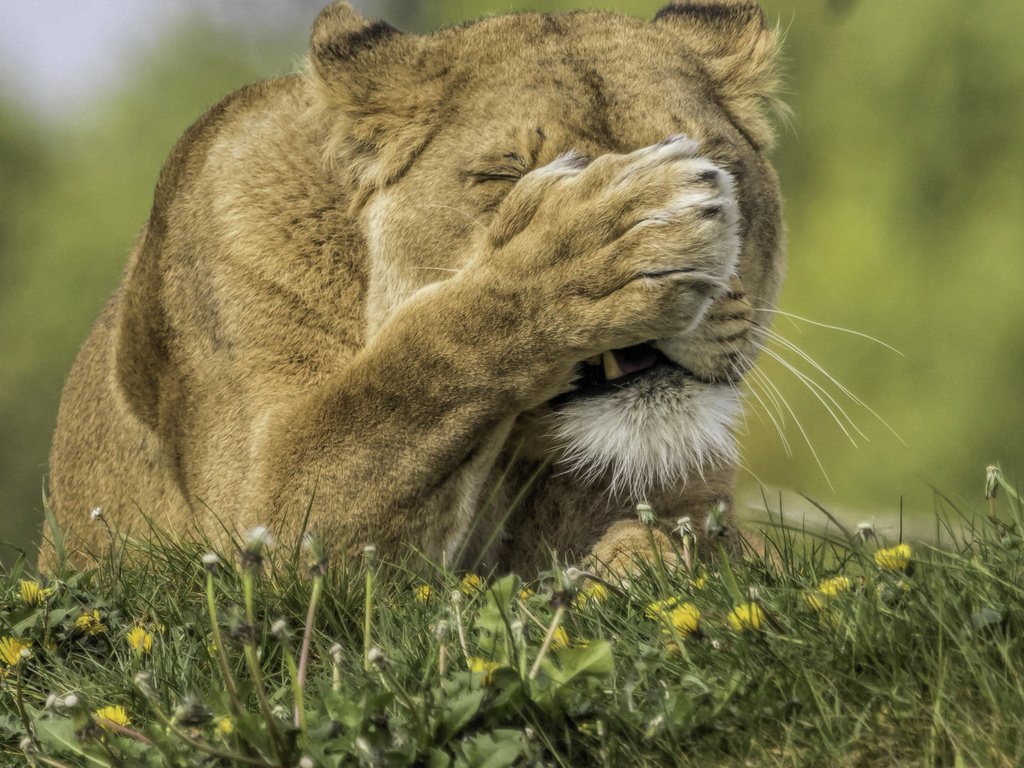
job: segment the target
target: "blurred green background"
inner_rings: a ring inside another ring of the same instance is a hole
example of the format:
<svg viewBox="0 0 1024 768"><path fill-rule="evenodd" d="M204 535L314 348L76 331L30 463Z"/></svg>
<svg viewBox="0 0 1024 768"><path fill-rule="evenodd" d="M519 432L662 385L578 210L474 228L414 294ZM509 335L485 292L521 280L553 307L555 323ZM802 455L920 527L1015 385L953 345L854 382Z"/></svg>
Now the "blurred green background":
<svg viewBox="0 0 1024 768"><path fill-rule="evenodd" d="M939 492L965 508L980 503L985 464L999 459L1011 477L1024 466L1019 388L1024 377L1024 267L1024 56L1019 55L1019 0L989 2L764 0L765 10L786 32L787 94L795 118L781 132L775 159L783 181L789 234L789 275L779 308L790 313L880 338L902 352L901 356L861 337L779 317L775 327L896 429L902 442L790 348L773 346L801 375L772 359L760 367L781 394L756 386L763 405L752 396L744 442L743 495L760 505L759 483L799 509L798 492L808 494L850 521L869 520L892 530L902 503L911 528L927 532ZM79 68L69 86L47 92L11 55L4 58L0 95L0 488L0 538L27 549L37 540L48 447L63 379L98 310L116 285L132 240L146 217L157 172L176 137L209 105L240 84L292 70L300 59L318 1L174 4L176 13L144 17L122 31L132 44L111 47L93 81ZM504 10L598 7L651 17L662 2L363 1L362 10L416 31ZM854 447L800 376L808 376L842 403L867 439L853 431ZM39 7L40 45L62 46L44 33L53 20ZM792 456L777 435L772 420L781 422ZM0 557L9 563L16 550L4 547Z"/></svg>

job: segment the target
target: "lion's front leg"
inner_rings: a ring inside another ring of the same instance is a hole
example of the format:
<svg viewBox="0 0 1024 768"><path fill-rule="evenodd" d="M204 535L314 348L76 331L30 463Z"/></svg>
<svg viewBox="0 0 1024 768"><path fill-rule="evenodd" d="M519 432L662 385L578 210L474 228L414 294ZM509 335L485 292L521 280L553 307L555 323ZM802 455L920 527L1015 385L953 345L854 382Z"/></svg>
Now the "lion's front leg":
<svg viewBox="0 0 1024 768"><path fill-rule="evenodd" d="M321 532L339 549L353 553L372 543L386 559L396 558L415 550L434 562L449 562L472 525L485 480L517 413L558 389L555 381L569 374L557 365L532 364L528 356L513 363L519 369L516 376L495 376L493 372L510 362L503 335L512 319L472 286L452 280L407 303L333 381L276 415L262 460L261 488L254 500L254 517L273 520L284 534L295 533L311 503L310 526Z"/></svg>
<svg viewBox="0 0 1024 768"><path fill-rule="evenodd" d="M695 155L696 145L679 137L626 155L603 155L592 162L569 154L523 178L503 202L469 262L450 279L423 289L398 307L369 343L327 387L299 403L278 421L279 436L263 465L268 468L267 494L278 520L298 521L312 496L314 522L350 551L370 542L392 556L408 545L437 560L455 551L472 524L485 477L515 416L569 390L578 364L602 352L676 334L692 327L727 286L736 262L738 210L730 177L710 162Z"/></svg>

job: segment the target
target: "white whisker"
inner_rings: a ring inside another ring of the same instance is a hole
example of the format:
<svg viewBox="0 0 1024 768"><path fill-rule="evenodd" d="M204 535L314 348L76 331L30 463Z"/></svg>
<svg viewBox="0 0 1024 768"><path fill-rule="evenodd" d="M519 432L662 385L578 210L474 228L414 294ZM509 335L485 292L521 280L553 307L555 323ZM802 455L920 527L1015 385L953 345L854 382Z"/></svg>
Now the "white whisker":
<svg viewBox="0 0 1024 768"><path fill-rule="evenodd" d="M759 307L758 311L766 312L783 316L791 320L798 320L814 326L849 334L860 337L875 343L905 358L904 352L877 338L862 332L813 320L799 315L773 308Z"/></svg>
<svg viewBox="0 0 1024 768"><path fill-rule="evenodd" d="M832 402L850 425L864 440L868 441L867 436L859 429L846 412L827 391L775 352L761 345L757 345L763 352L783 366L808 388L828 412L854 447L858 447L858 444L843 422L827 401Z"/></svg>
<svg viewBox="0 0 1024 768"><path fill-rule="evenodd" d="M807 433L795 412L768 377L761 373L764 382L768 384L780 395L782 403L792 418L801 434L830 489L834 491L835 489L825 468ZM752 372L757 369L751 369Z"/></svg>
<svg viewBox="0 0 1024 768"><path fill-rule="evenodd" d="M748 390L763 407L768 417L774 426L782 444L787 458L793 458L792 450L790 445L779 422L772 413L756 390L755 386L756 378L748 378L746 381ZM754 368L748 373L755 374L760 374Z"/></svg>
<svg viewBox="0 0 1024 768"><path fill-rule="evenodd" d="M768 337L776 341L797 354L828 379L832 383L847 397L857 405L866 410L895 436L902 444L907 445L893 427L886 422L880 415L859 397L841 383L809 355L796 345L770 329L765 328L765 332Z"/></svg>

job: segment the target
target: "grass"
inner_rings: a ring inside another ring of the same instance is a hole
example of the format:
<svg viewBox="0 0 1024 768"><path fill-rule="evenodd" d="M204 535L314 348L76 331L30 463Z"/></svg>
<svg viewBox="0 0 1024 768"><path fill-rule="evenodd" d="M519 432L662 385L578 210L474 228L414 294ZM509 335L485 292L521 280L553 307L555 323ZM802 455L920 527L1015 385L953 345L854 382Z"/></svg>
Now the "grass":
<svg viewBox="0 0 1024 768"><path fill-rule="evenodd" d="M137 542L93 572L65 571L47 583L28 577L19 563L0 583L0 763L41 766L509 766L513 765L1014 766L1024 747L1024 518L1012 495L973 519L948 511L943 548L882 542L860 533L812 536L777 524L767 535L766 553L677 566L640 564L627 587L597 581L575 569L554 568L536 582L435 572L427 582L400 569L382 570L371 550L358 563L327 560L314 540L300 551L268 555L268 542L256 534L232 552L206 557L198 545Z"/></svg>

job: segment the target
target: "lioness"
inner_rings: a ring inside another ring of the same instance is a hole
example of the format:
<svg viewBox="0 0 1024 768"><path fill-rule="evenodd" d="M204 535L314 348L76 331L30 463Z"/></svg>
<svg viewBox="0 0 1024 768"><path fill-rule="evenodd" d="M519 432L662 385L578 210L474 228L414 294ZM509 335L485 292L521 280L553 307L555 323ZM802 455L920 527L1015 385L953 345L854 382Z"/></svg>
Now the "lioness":
<svg viewBox="0 0 1024 768"><path fill-rule="evenodd" d="M740 411L739 381L753 363L780 283L783 264L779 189L769 159L777 38L753 1L672 3L649 22L605 12L504 15L418 37L361 17L344 1L329 5L315 21L306 72L242 88L208 111L178 142L158 179L150 216L116 290L80 353L64 390L51 457L51 503L80 558L95 557L108 541L107 530L87 521L95 506L121 534L142 533L145 518L184 534L263 524L285 536L297 535L304 519L342 551L373 543L386 558L414 549L448 566L532 569L549 562L549 546L566 559L594 555L613 566L651 541L633 509L643 499L669 524L688 514L697 526L712 506L729 505L736 461L732 429Z"/></svg>

